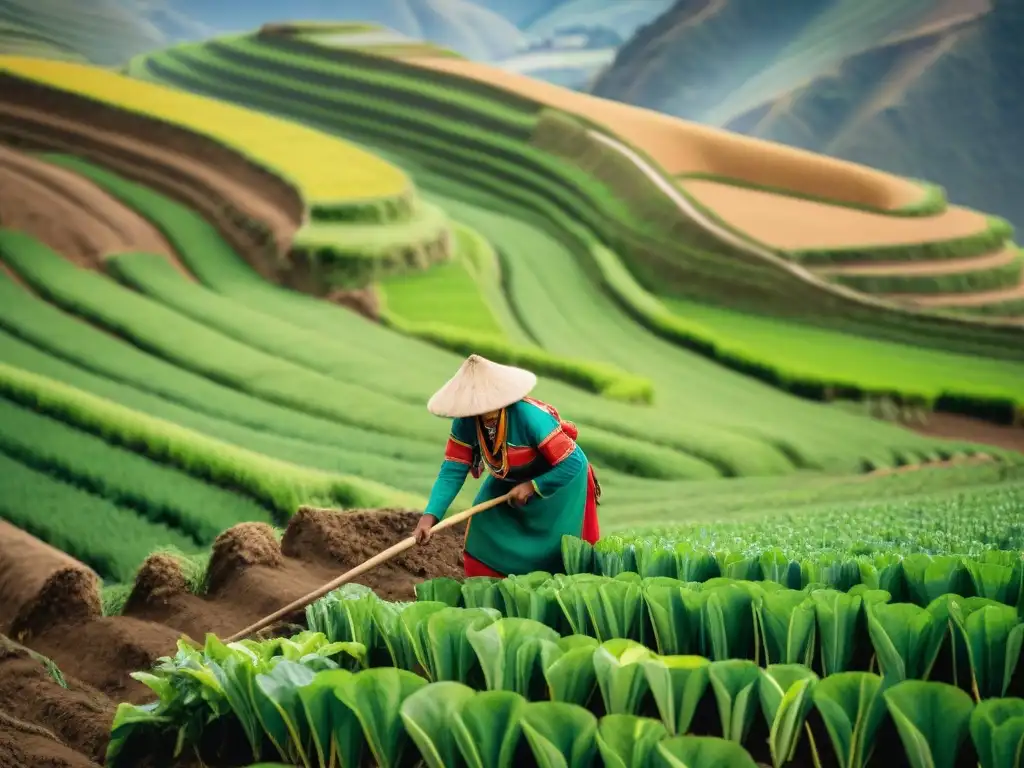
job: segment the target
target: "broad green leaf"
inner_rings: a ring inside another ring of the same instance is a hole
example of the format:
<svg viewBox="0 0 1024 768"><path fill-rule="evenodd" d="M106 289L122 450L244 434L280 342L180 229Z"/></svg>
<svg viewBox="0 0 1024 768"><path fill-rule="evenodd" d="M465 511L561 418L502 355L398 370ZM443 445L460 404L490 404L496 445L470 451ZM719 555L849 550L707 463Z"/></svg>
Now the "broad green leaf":
<svg viewBox="0 0 1024 768"><path fill-rule="evenodd" d="M499 610L503 607L503 603L498 586L500 579L487 576L468 577L463 581L461 589L462 593L462 604L468 608L489 608Z"/></svg>
<svg viewBox="0 0 1024 768"><path fill-rule="evenodd" d="M598 644L597 639L584 636L572 635L555 642L547 641L540 641L542 671L546 681L550 700L576 704L583 706L588 704L597 685L596 674L592 660Z"/></svg>
<svg viewBox="0 0 1024 768"><path fill-rule="evenodd" d="M660 654L667 655L685 654L693 651L699 633L700 615L691 617L684 602L682 581L661 577L646 579L641 586L641 592L653 627L657 650Z"/></svg>
<svg viewBox="0 0 1024 768"><path fill-rule="evenodd" d="M697 708L705 693L709 682L709 661L702 656L662 656L640 661L645 677L664 727L673 735L681 735L687 733Z"/></svg>
<svg viewBox="0 0 1024 768"><path fill-rule="evenodd" d="M1024 639L1024 624L1020 623L1016 609L1008 606L990 604L971 612L964 619L963 614L954 615L954 620L960 628L966 641L973 678L974 697L978 700L1004 696L1008 688L1020 659L1022 643Z"/></svg>
<svg viewBox="0 0 1024 768"><path fill-rule="evenodd" d="M892 678L893 683L911 679L927 679L937 658L947 631L947 626L926 609L910 603L888 604L870 604L866 605L868 632L883 675Z"/></svg>
<svg viewBox="0 0 1024 768"><path fill-rule="evenodd" d="M811 693L812 700L822 717L841 768L863 768L867 765L873 751L875 737L885 714L885 701L881 695L886 685L880 676L864 672L843 672L823 678L814 687Z"/></svg>
<svg viewBox="0 0 1024 768"><path fill-rule="evenodd" d="M449 607L435 612L427 619L425 637L434 681L446 680L464 683L476 689L483 686L484 681L478 654L471 641L470 632L484 629L500 619L500 615L495 609L479 608L466 609Z"/></svg>
<svg viewBox="0 0 1024 768"><path fill-rule="evenodd" d="M968 732L970 718L974 707L969 695L960 689L946 683L909 680L897 684L885 691L883 695L904 747L912 768L953 768Z"/></svg>
<svg viewBox="0 0 1024 768"><path fill-rule="evenodd" d="M1024 699L1016 698L988 699L977 704L971 716L969 727L972 739L978 754L981 768L1021 768L1024 764Z"/></svg>
<svg viewBox="0 0 1024 768"><path fill-rule="evenodd" d="M262 730L255 703L251 693L258 668L238 653L229 653L221 656L223 663L209 662L210 669L217 678L224 692L231 709L244 732L254 759L259 759L262 745Z"/></svg>
<svg viewBox="0 0 1024 768"><path fill-rule="evenodd" d="M590 622L594 630L594 634L600 642L620 638L639 640L643 614L642 609L643 603L640 584L623 580L611 579L598 582L591 582L584 585L582 594Z"/></svg>
<svg viewBox="0 0 1024 768"><path fill-rule="evenodd" d="M401 707L401 716L407 731L416 745L427 768L458 768L465 765L457 744L453 727L458 713L468 701L476 696L474 690L460 683L447 681L423 687L405 699Z"/></svg>
<svg viewBox="0 0 1024 768"><path fill-rule="evenodd" d="M438 577L415 584L416 601L442 602L453 607L459 607L462 603L462 583L455 579L448 577Z"/></svg>
<svg viewBox="0 0 1024 768"><path fill-rule="evenodd" d="M597 731L596 740L605 768L649 768L653 763L658 743L668 736L665 726L658 720L630 715L607 715L600 720Z"/></svg>
<svg viewBox="0 0 1024 768"><path fill-rule="evenodd" d="M592 656L597 679L607 714L638 714L641 703L648 688L642 665L638 662L654 658L653 652L644 646L631 640L623 639L614 639L601 644Z"/></svg>
<svg viewBox="0 0 1024 768"><path fill-rule="evenodd" d="M862 605L862 598L833 590L819 590L810 594L815 606L821 654L822 670L824 675L832 675L847 670L854 653L856 633Z"/></svg>
<svg viewBox="0 0 1024 768"><path fill-rule="evenodd" d="M585 595L587 584L597 578L590 574L578 574L556 583L555 596L572 633L578 635L597 636L588 610Z"/></svg>
<svg viewBox="0 0 1024 768"><path fill-rule="evenodd" d="M723 737L739 744L743 743L756 713L756 690L759 679L759 669L753 661L737 659L711 662L708 669L709 680L715 696L721 723Z"/></svg>
<svg viewBox="0 0 1024 768"><path fill-rule="evenodd" d="M561 702L530 702L523 712L522 724L523 732L539 768L590 768L597 753L597 720L592 713L580 706Z"/></svg>
<svg viewBox="0 0 1024 768"><path fill-rule="evenodd" d="M527 619L513 618L503 618L479 628L471 627L465 630L465 636L475 652L484 675L487 690L510 690L528 696L535 680L542 675L540 653L542 640L557 642L560 638L556 631L538 622Z"/></svg>
<svg viewBox="0 0 1024 768"><path fill-rule="evenodd" d="M1017 565L988 562L983 562L979 560L967 559L966 564L975 594L1011 606L1016 606L1020 603L1022 590L1021 568Z"/></svg>
<svg viewBox="0 0 1024 768"><path fill-rule="evenodd" d="M756 612L758 627L764 650L766 663L771 664L783 663L788 664L801 663L809 665L815 648L816 620L814 604L807 594L798 590L783 589L772 593L766 593L757 601Z"/></svg>
<svg viewBox="0 0 1024 768"><path fill-rule="evenodd" d="M594 556L593 545L576 536L562 535L561 548L565 573L570 575L594 572Z"/></svg>
<svg viewBox="0 0 1024 768"><path fill-rule="evenodd" d="M379 601L374 607L372 615L378 634L387 650L392 665L398 668L410 671L416 671L418 661L413 644L408 634L402 630L401 616L410 604L392 603L383 601Z"/></svg>
<svg viewBox="0 0 1024 768"><path fill-rule="evenodd" d="M511 576L499 582L498 586L504 602L504 615L508 617L525 618L540 622L556 630L561 629L568 624L555 595L556 589L548 573L538 572L521 576Z"/></svg>
<svg viewBox="0 0 1024 768"><path fill-rule="evenodd" d="M397 768L403 756L410 746L410 740L401 718L401 706L405 699L427 684L424 679L408 671L391 668L368 669L355 674L335 690L337 697L353 711L361 724L373 757L380 768Z"/></svg>
<svg viewBox="0 0 1024 768"><path fill-rule="evenodd" d="M337 697L335 690L347 683L354 673L339 669L317 673L309 685L298 688L298 694L310 729L315 752L321 768L337 766L341 768L358 768L367 748L367 742L360 723L354 712Z"/></svg>
<svg viewBox="0 0 1024 768"><path fill-rule="evenodd" d="M769 745L774 765L778 768L793 758L803 731L807 715L813 704L811 693L818 680L817 676L807 667L797 664L771 665L759 671L760 677L758 688L763 713L770 726Z"/></svg>
<svg viewBox="0 0 1024 768"><path fill-rule="evenodd" d="M658 761L653 764L659 768L758 768L750 754L737 743L716 737L677 736L661 742L657 748Z"/></svg>
<svg viewBox="0 0 1024 768"><path fill-rule="evenodd" d="M674 577L676 573L675 552L672 546L658 541L645 540L636 551L638 573L642 578L659 577Z"/></svg>
<svg viewBox="0 0 1024 768"><path fill-rule="evenodd" d="M283 658L270 672L256 675L252 691L257 713L268 735L282 755L290 759L301 761L302 765L310 766L310 759L306 752L306 747L310 737L309 724L298 693L299 688L310 684L316 675L313 671L298 663Z"/></svg>
<svg viewBox="0 0 1024 768"><path fill-rule="evenodd" d="M521 734L521 720L528 701L513 691L489 691L476 694L474 698L467 700L459 710L454 720L454 736L462 756L469 768L512 768Z"/></svg>
<svg viewBox="0 0 1024 768"><path fill-rule="evenodd" d="M972 681L971 664L967 644L962 628L963 608L965 599L958 595L951 594L940 597L928 604L927 609L945 628L944 637L934 668L940 670L936 675L949 680L960 688Z"/></svg>
<svg viewBox="0 0 1024 768"><path fill-rule="evenodd" d="M717 661L732 659L756 659L758 654L756 617L755 613L754 596L751 591L738 584L733 584L714 589L709 595L705 604L705 621L712 652L711 657Z"/></svg>
<svg viewBox="0 0 1024 768"><path fill-rule="evenodd" d="M695 548L687 542L681 542L675 547L676 567L676 577L682 582L704 582L721 575L718 563L714 556L705 548Z"/></svg>
<svg viewBox="0 0 1024 768"><path fill-rule="evenodd" d="M774 582L791 589L800 589L802 581L800 564L786 555L781 549L776 547L763 552L759 559L761 571L765 580Z"/></svg>
<svg viewBox="0 0 1024 768"><path fill-rule="evenodd" d="M440 679L434 661L430 638L428 634L428 621L434 614L450 608L444 602L413 602L405 607L399 615L399 624L422 672L427 679L434 681Z"/></svg>
<svg viewBox="0 0 1024 768"><path fill-rule="evenodd" d="M944 594L962 594L970 588L970 579L960 557L951 555L942 555L934 556L923 554L914 554L906 557L903 564L910 600L919 605L925 606Z"/></svg>

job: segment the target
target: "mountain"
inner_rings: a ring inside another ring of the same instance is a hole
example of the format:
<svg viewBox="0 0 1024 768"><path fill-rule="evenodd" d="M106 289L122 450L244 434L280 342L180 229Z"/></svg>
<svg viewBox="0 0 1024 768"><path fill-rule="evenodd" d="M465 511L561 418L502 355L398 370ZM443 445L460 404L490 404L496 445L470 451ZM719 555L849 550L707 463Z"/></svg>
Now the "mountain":
<svg viewBox="0 0 1024 768"><path fill-rule="evenodd" d="M1012 0L790 0L783 6L753 0L678 0L668 12L644 27L618 50L614 60L595 80L590 90L595 94L740 132L877 167L897 174L931 180L946 187L953 202L999 214L1024 228L1024 174L1007 170L1024 168L1024 144L1019 137L1024 122L1024 90L1016 86L1024 69L1024 2Z"/></svg>

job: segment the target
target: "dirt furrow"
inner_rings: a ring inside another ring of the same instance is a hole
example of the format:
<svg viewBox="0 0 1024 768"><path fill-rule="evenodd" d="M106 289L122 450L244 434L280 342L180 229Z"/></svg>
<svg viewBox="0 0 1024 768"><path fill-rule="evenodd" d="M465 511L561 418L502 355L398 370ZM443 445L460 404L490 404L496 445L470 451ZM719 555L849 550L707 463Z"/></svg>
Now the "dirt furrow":
<svg viewBox="0 0 1024 768"><path fill-rule="evenodd" d="M920 261L851 263L824 267L815 267L814 271L825 276L838 275L861 275L865 276L876 275L944 275L980 271L999 267L1012 262L1021 252L1016 246L1006 245L1000 250L978 256L966 258Z"/></svg>

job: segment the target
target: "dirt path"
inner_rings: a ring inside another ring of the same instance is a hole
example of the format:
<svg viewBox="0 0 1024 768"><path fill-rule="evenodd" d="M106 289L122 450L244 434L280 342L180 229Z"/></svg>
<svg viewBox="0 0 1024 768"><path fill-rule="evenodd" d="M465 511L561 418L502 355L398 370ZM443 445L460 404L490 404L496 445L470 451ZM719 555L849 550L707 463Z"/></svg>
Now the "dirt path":
<svg viewBox="0 0 1024 768"><path fill-rule="evenodd" d="M982 213L951 205L942 214L925 217L903 217L872 213L839 205L834 205L706 180L688 180L679 184L684 190L720 216L729 224L772 247L790 251L909 244L950 240L983 232L988 226L988 221Z"/></svg>
<svg viewBox="0 0 1024 768"><path fill-rule="evenodd" d="M158 254L169 260L182 274L192 277L179 261L172 247L157 229L133 211L89 181L69 171L8 147L0 145L0 226L25 231L80 266L99 269L104 258L119 253L138 251Z"/></svg>
<svg viewBox="0 0 1024 768"><path fill-rule="evenodd" d="M1007 246L997 251L979 256L967 258L918 261L845 264L814 269L818 274L828 275L939 275L981 271L1001 267L1014 261L1021 251L1014 246Z"/></svg>

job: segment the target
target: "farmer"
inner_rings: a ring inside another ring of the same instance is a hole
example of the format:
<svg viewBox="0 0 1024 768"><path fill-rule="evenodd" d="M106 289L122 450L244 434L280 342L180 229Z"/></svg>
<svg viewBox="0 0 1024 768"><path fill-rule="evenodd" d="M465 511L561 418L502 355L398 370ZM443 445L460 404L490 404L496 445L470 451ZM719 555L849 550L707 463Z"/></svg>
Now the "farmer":
<svg viewBox="0 0 1024 768"><path fill-rule="evenodd" d="M561 538L567 533L595 543L599 535L597 510L600 488L585 454L576 444L577 428L570 422L562 421L554 407L527 397L538 381L532 372L499 364L472 354L455 374L427 403L431 414L454 419L443 462L425 510L413 533L418 543L429 541L432 526L444 517L470 471L478 478L484 466L489 471L473 503L477 504L511 492L511 500L483 512L468 522L464 548L465 576L502 576L539 570L561 572Z"/></svg>

